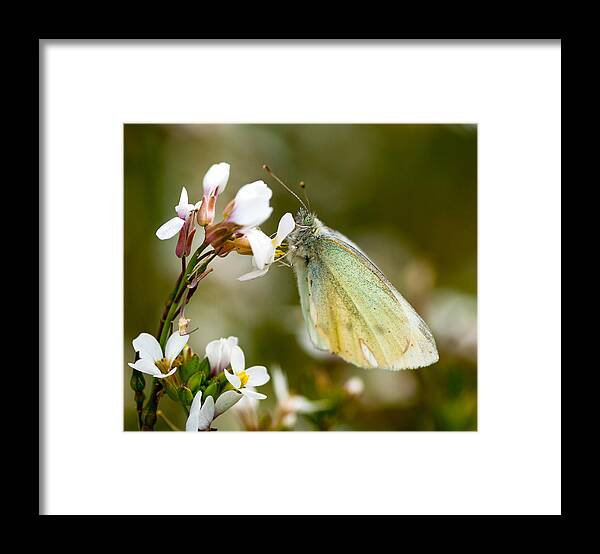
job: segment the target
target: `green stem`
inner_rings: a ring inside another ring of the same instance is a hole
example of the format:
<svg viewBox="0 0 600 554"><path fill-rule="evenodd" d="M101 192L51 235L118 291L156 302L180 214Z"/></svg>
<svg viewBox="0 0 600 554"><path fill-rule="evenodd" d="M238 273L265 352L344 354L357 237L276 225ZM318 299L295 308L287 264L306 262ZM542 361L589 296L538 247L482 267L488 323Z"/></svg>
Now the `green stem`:
<svg viewBox="0 0 600 554"><path fill-rule="evenodd" d="M134 400L136 404L137 417L138 421L138 429L141 430L143 422L142 415L143 409L143 405L145 398L144 390L145 386L145 379L143 375L140 371L133 369L130 381L130 386L134 393ZM139 356L136 353L136 362Z"/></svg>
<svg viewBox="0 0 600 554"><path fill-rule="evenodd" d="M199 270L204 271L209 263L217 255L213 251L200 255L209 244L204 243L197 248L186 266L184 258L182 261L182 270L178 278L174 288L169 297L162 315L157 335L158 341L164 353L167 340L170 333L172 321L179 308L179 304L187 286L188 277L200 260L204 258L207 258ZM141 429L143 431L153 431L157 416L156 414L163 389L163 385L160 379L153 378L153 384L150 397L143 411Z"/></svg>
<svg viewBox="0 0 600 554"><path fill-rule="evenodd" d="M153 431L157 418L156 413L162 392L163 386L159 379L153 378L153 385L150 397L144 410L141 431Z"/></svg>
<svg viewBox="0 0 600 554"><path fill-rule="evenodd" d="M157 411L157 416L161 417L172 431L182 431L160 410Z"/></svg>
<svg viewBox="0 0 600 554"><path fill-rule="evenodd" d="M171 323L179 307L179 303L187 286L187 279L190 274L195 268L200 258L201 251L206 248L207 244L202 244L194 253L186 267L182 272L170 297L166 311L166 315L161 322L161 328L158 335L159 343L164 350L169 334ZM203 265L207 266L214 256L212 256Z"/></svg>

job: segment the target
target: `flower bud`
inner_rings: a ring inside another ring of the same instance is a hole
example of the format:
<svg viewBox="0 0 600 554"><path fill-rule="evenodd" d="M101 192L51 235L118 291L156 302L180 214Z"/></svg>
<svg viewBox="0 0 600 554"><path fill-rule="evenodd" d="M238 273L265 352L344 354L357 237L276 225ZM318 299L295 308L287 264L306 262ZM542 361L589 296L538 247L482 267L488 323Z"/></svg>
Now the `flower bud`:
<svg viewBox="0 0 600 554"><path fill-rule="evenodd" d="M217 382L212 382L207 388L204 392L203 394L203 398L205 399L209 396L215 397L219 386Z"/></svg>
<svg viewBox="0 0 600 554"><path fill-rule="evenodd" d="M199 371L201 367L201 362L197 354L187 355L184 348L183 363L178 371L181 379L184 383L195 373Z"/></svg>
<svg viewBox="0 0 600 554"><path fill-rule="evenodd" d="M189 363L190 360L194 354L192 349L191 348L188 344L186 344L182 352L183 358L183 362L184 364Z"/></svg>
<svg viewBox="0 0 600 554"><path fill-rule="evenodd" d="M193 217L188 217L185 222L179 234L178 241L176 247L176 255L180 258L188 256L191 252L192 241L196 231Z"/></svg>
<svg viewBox="0 0 600 554"><path fill-rule="evenodd" d="M199 371L193 374L187 381L186 386L195 394L199 389L204 381L205 375L204 373Z"/></svg>
<svg viewBox="0 0 600 554"><path fill-rule="evenodd" d="M242 255L252 255L253 253L251 245L248 239L247 235L234 239L231 243L233 248L238 253Z"/></svg>
<svg viewBox="0 0 600 554"><path fill-rule="evenodd" d="M130 386L132 390L136 392L140 392L144 391L145 384L145 380L143 374L137 370L133 370L130 382Z"/></svg>
<svg viewBox="0 0 600 554"><path fill-rule="evenodd" d="M217 197L204 195L202 200L201 205L197 213L197 221L199 225L204 227L213 223L215 216L216 203Z"/></svg>
<svg viewBox="0 0 600 554"><path fill-rule="evenodd" d="M219 248L225 244L239 228L239 226L233 223L227 221L223 221L215 225L210 225L206 227L205 242L211 245L215 249Z"/></svg>
<svg viewBox="0 0 600 554"><path fill-rule="evenodd" d="M222 161L221 163L213 164L206 173L203 179L203 187L205 196L217 196L225 190L228 181L230 172L230 164Z"/></svg>
<svg viewBox="0 0 600 554"><path fill-rule="evenodd" d="M179 399L184 406L189 407L191 404L193 400L193 395L191 390L185 386L183 386L178 390L178 395Z"/></svg>

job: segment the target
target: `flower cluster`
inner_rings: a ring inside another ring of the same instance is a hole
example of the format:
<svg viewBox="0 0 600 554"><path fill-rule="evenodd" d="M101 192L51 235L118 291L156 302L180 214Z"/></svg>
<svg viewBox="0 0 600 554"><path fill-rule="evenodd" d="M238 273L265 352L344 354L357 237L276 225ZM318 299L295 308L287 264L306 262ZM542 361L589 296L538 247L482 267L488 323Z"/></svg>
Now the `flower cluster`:
<svg viewBox="0 0 600 554"><path fill-rule="evenodd" d="M238 338L231 336L226 339L222 338L210 342L205 349L206 359L210 367L210 374L217 382L223 374L229 384L225 386L215 402L211 396L207 396L202 404L202 391L198 391L192 403L186 426L186 431L197 431L208 430L213 420L233 406L244 396L258 400L267 398L265 394L258 393L248 387L264 385L270 380L266 367L262 366L255 366L245 370L245 359L243 351L238 345ZM233 372L228 371L229 366Z"/></svg>
<svg viewBox="0 0 600 554"><path fill-rule="evenodd" d="M181 336L177 330L168 340L164 355L158 340L148 333L141 333L131 344L140 357L137 361L128 365L134 369L160 379L167 379L167 390L189 410L189 414L186 425L186 431L209 430L213 420L233 406L244 396L256 400L267 399L266 395L256 392L253 387L264 385L271 379L265 366L245 367L245 357L236 337L221 338L210 342L206 347L203 361L193 353L187 344L190 335Z"/></svg>
<svg viewBox="0 0 600 554"><path fill-rule="evenodd" d="M252 256L253 271L239 277L243 281L264 275L273 263L286 255L287 247L285 240L296 225L290 212L281 217L275 237L268 237L260 228L273 213L270 203L272 191L261 179L243 185L223 210L221 221L216 221L218 197L226 190L230 175L230 165L224 161L212 165L204 176L202 197L197 203L190 202L187 187L182 187L178 204L174 207L176 215L157 228L156 235L162 241L178 236L175 252L182 262L182 271L167 302L156 338L147 333L141 333L132 343L138 359L128 365L134 370L130 383L134 391L140 429L152 430L158 414L157 405L164 391L174 400L180 402L189 415L186 430L208 430L213 420L234 405L243 397L254 400L265 399L265 395L253 389L269 382L269 374L264 366L245 367L245 356L235 337L223 338L208 343L203 360L195 354L187 344L190 334L190 319L185 316L185 310L200 281L213 270L207 266L217 257L222 258L233 252ZM145 381L142 374L150 375L155 379L150 398L144 407L144 393ZM192 244L199 228L203 237L201 245L192 253Z"/></svg>
<svg viewBox="0 0 600 554"><path fill-rule="evenodd" d="M248 280L264 275L274 261L285 255L282 243L296 225L291 213L286 213L280 220L276 236L272 239L258 228L270 217L273 210L269 203L273 192L261 179L242 186L232 201L228 203L223 212L223 218L219 223L214 223L218 196L226 189L231 167L226 161L210 166L203 179L203 198L195 204L189 203L187 188L182 187L179 204L175 208L176 216L164 223L156 232L158 239L165 240L179 235L175 254L180 257L189 256L196 229L196 223L205 229L204 242L212 246L220 257L225 256L233 250L244 255L252 255L255 270L238 278L241 280Z"/></svg>

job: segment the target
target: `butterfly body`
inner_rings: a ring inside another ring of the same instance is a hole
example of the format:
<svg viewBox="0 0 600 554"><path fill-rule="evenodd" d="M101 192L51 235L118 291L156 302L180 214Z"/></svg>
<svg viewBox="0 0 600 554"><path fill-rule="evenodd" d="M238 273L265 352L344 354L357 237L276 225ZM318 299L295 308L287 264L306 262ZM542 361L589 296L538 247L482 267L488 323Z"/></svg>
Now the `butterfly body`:
<svg viewBox="0 0 600 554"><path fill-rule="evenodd" d="M316 347L333 353L350 363L363 368L410 369L430 365L439 359L434 339L426 324L371 260L351 241L336 231L327 227L308 211L301 208L296 216L296 228L288 238L292 264L296 275L303 315L311 340Z"/></svg>

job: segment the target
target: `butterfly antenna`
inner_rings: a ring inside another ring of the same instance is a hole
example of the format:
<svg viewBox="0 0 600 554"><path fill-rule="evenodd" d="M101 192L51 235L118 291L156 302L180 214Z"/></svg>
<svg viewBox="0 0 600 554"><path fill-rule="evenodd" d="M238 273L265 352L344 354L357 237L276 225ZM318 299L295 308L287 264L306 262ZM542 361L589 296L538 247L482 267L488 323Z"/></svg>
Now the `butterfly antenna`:
<svg viewBox="0 0 600 554"><path fill-rule="evenodd" d="M304 181L300 181L299 184L300 188L303 190L305 199L308 206L308 210L311 211L310 201L308 196L306 186Z"/></svg>
<svg viewBox="0 0 600 554"><path fill-rule="evenodd" d="M308 210L307 206L299 196L295 193L276 176L266 164L263 164L262 167L266 172L278 182L289 192L301 203L304 208L308 211Z"/></svg>

